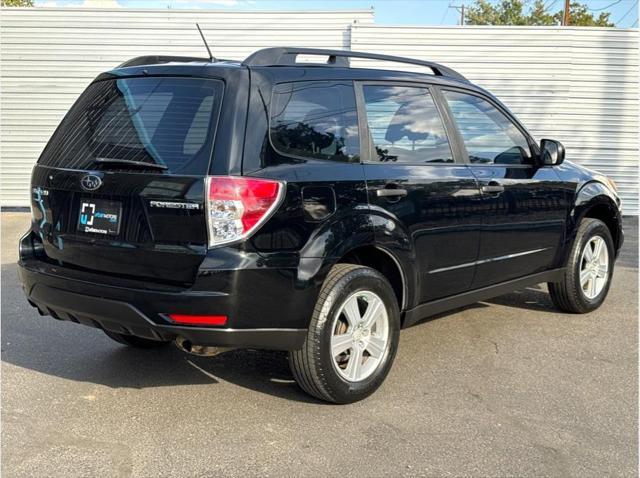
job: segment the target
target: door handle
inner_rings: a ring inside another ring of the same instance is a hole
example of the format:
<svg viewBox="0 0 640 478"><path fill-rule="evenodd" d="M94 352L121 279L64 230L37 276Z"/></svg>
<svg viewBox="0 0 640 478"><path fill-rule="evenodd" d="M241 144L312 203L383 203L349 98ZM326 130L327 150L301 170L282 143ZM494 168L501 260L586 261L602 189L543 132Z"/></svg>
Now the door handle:
<svg viewBox="0 0 640 478"><path fill-rule="evenodd" d="M378 197L405 197L408 193L406 189L394 188L386 188L382 189L375 190Z"/></svg>
<svg viewBox="0 0 640 478"><path fill-rule="evenodd" d="M486 185L482 186L482 191L486 193L497 193L504 192L505 189L504 186L499 183L495 181L491 181Z"/></svg>

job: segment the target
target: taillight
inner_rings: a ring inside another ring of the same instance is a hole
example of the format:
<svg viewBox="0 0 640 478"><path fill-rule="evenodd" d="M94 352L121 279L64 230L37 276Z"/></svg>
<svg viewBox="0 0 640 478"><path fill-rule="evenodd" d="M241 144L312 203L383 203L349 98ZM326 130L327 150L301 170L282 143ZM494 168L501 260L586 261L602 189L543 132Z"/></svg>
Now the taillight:
<svg viewBox="0 0 640 478"><path fill-rule="evenodd" d="M279 181L245 177L223 176L208 176L206 180L207 202L207 218L210 247L228 243L247 238L253 232L265 221L278 206L284 191L284 184Z"/></svg>

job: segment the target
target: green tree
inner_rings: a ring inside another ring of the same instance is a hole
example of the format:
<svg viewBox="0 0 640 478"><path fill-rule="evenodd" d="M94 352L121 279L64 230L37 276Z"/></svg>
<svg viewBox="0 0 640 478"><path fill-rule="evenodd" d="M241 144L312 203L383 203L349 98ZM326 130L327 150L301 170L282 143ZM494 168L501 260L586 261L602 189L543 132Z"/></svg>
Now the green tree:
<svg viewBox="0 0 640 478"><path fill-rule="evenodd" d="M539 26L560 24L561 20L556 19L555 16L549 13L545 9L545 2L542 0L536 0L533 4L526 19L527 19L526 25L534 25Z"/></svg>
<svg viewBox="0 0 640 478"><path fill-rule="evenodd" d="M545 0L501 0L495 3L488 0L475 0L475 4L468 7L465 11L465 23L471 25L561 25L563 15L562 11L552 14L545 10ZM613 23L609 21L610 13L600 13L596 18L585 5L575 1L570 4L570 24L580 26L594 26L613 27Z"/></svg>
<svg viewBox="0 0 640 478"><path fill-rule="evenodd" d="M569 11L570 15L570 25L581 26L590 26L611 27L615 27L614 23L610 21L610 17L611 13L600 13L596 18L589 10L587 6L576 1L571 2ZM557 21L561 22L562 12L558 12L555 16Z"/></svg>
<svg viewBox="0 0 640 478"><path fill-rule="evenodd" d="M34 0L0 0L0 6L7 7L32 7L34 6L33 1Z"/></svg>

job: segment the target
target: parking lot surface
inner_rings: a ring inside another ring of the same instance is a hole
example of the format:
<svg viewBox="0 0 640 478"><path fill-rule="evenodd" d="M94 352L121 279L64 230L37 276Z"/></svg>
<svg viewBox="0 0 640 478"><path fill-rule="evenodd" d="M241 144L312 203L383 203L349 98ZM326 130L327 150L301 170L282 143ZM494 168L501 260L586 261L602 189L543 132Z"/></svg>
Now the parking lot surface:
<svg viewBox="0 0 640 478"><path fill-rule="evenodd" d="M2 223L2 477L185 476L193 477L248 476L637 476L638 296L637 220L627 220L627 241L616 270L610 295L602 308L588 315L563 314L554 310L543 284L439 316L403 331L396 363L382 388L367 400L348 406L326 405L307 396L294 384L284 353L244 350L205 359L188 355L172 347L149 351L129 349L114 342L95 329L42 317L27 304L17 280L17 239L27 228L29 217L27 213L3 212Z"/></svg>

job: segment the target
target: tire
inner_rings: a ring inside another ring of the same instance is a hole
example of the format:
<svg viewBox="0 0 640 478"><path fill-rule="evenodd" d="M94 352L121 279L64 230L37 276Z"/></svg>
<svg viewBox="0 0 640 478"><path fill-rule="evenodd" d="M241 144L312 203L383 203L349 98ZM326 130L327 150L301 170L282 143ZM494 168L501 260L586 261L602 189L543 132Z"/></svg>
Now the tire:
<svg viewBox="0 0 640 478"><path fill-rule="evenodd" d="M159 341L148 339L143 338L135 336L117 333L105 330L103 330L106 335L113 340L121 344L126 345L132 347L145 349L156 348L160 347L165 346L171 342L169 341Z"/></svg>
<svg viewBox="0 0 640 478"><path fill-rule="evenodd" d="M328 402L344 404L362 400L378 389L390 371L398 347L400 324L400 313L395 293L386 278L376 270L366 267L349 264L338 264L331 269L321 289L310 323L307 336L302 349L290 352L289 359L292 372L299 386L310 395ZM335 350L346 348L335 359L332 353L332 343Z"/></svg>
<svg viewBox="0 0 640 478"><path fill-rule="evenodd" d="M604 302L609 290L614 267L615 250L613 240L609 229L602 221L591 218L585 218L580 223L573 246L566 265L563 280L556 282L548 283L549 292L554 305L560 310L572 313L588 313L598 308ZM606 248L606 260L601 258L593 267L597 280L591 274L591 283L589 280L581 282L581 272L585 273L584 278L589 276L587 263L589 255L593 256L594 244L598 244L601 240L605 242L601 246ZM607 264L606 274L600 266L605 263ZM588 246L590 251L585 251Z"/></svg>

